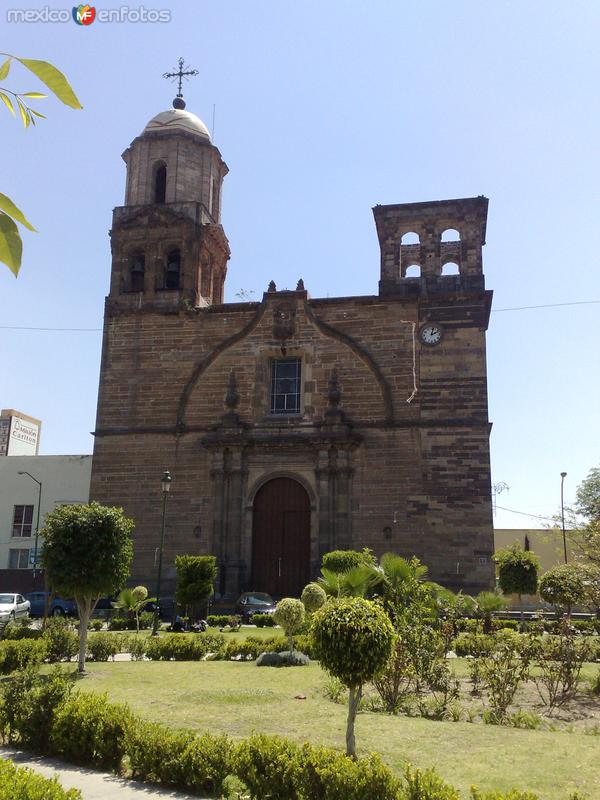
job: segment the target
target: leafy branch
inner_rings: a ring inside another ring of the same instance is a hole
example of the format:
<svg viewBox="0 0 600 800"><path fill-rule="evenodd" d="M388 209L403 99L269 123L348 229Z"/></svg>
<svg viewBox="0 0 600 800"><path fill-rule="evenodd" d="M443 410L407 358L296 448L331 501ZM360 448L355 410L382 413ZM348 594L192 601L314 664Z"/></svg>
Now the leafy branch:
<svg viewBox="0 0 600 800"><path fill-rule="evenodd" d="M0 262L6 264L16 277L20 269L22 258L22 241L17 222L29 230L35 232L34 228L22 212L9 197L0 193ZM75 109L80 109L82 106L64 74L51 64L41 60L21 58L7 53L0 53L7 58L0 66L0 82L8 77L13 60L18 62L32 73L64 104ZM46 94L34 91L15 92L0 85L0 99L15 118L17 108L25 128L36 124L36 118L46 119L44 115L29 105L29 100L47 98Z"/></svg>

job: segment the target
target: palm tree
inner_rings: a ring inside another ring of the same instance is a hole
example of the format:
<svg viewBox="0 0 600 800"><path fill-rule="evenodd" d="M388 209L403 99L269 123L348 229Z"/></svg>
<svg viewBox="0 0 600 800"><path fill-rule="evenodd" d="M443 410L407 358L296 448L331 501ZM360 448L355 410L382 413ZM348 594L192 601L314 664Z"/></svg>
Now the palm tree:
<svg viewBox="0 0 600 800"><path fill-rule="evenodd" d="M146 587L137 585L134 589L126 588L121 591L117 600L112 604L117 608L121 608L127 611L129 617L134 616L136 623L136 629L139 634L139 615L146 605L152 602L156 602L154 598L148 598L148 591Z"/></svg>
<svg viewBox="0 0 600 800"><path fill-rule="evenodd" d="M477 614L483 619L483 633L490 633L492 629L492 613L504 609L506 602L502 596L494 592L484 591L479 593L475 599L477 604Z"/></svg>
<svg viewBox="0 0 600 800"><path fill-rule="evenodd" d="M365 597L372 594L382 579L382 573L378 568L368 564L360 564L345 572L337 573L325 568L320 569L322 574L316 581L322 587L327 595L331 597Z"/></svg>

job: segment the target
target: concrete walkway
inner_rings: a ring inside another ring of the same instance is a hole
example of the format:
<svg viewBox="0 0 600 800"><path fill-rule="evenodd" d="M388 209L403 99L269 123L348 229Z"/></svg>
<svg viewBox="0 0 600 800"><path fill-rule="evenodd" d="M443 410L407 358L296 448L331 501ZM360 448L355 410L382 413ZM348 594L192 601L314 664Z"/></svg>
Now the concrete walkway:
<svg viewBox="0 0 600 800"><path fill-rule="evenodd" d="M30 768L47 778L57 777L64 789L76 788L80 790L84 800L150 800L154 798L170 798L174 800L190 800L191 795L128 780L86 768L69 764L50 758L6 747L0 747L0 758L10 758L17 766ZM195 800L199 800L196 794Z"/></svg>

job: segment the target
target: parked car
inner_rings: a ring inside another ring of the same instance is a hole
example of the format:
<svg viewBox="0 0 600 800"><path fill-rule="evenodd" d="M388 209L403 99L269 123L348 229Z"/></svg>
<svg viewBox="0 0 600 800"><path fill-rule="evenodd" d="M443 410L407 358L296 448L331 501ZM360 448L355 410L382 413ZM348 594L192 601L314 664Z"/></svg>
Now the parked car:
<svg viewBox="0 0 600 800"><path fill-rule="evenodd" d="M30 603L22 595L15 593L0 593L0 622L6 622L19 617L29 617Z"/></svg>
<svg viewBox="0 0 600 800"><path fill-rule="evenodd" d="M77 616L77 609L75 601L71 599L65 599L58 596L54 596L51 601L48 612L49 616L54 616L58 617L63 616ZM25 594L25 598L30 602L30 615L33 617L40 617L44 615L46 604L52 593L41 591L37 591Z"/></svg>
<svg viewBox="0 0 600 800"><path fill-rule="evenodd" d="M244 622L249 622L254 613L271 614L276 610L276 603L269 594L260 592L245 592L239 598L236 604L236 613L241 616Z"/></svg>

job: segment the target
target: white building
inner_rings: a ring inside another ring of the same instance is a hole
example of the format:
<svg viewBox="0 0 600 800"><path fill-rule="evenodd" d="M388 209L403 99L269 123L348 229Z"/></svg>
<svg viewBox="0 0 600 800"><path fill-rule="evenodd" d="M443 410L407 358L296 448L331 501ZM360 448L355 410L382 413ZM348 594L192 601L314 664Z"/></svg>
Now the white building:
<svg viewBox="0 0 600 800"><path fill-rule="evenodd" d="M92 460L92 455L57 455L33 456L10 456L0 459L0 578L3 584L15 577L12 570L32 570L34 566L34 556L39 508L39 527L43 527L45 515L60 505L67 503L88 503ZM0 589L6 591L28 590L25 586L13 589L11 585L2 585ZM43 543L39 539L38 552ZM27 577L24 574L19 584ZM7 574L4 570L10 570L12 574Z"/></svg>
<svg viewBox="0 0 600 800"><path fill-rule="evenodd" d="M0 414L0 456L37 456L39 449L39 444L41 425L41 421L13 409L1 409Z"/></svg>

